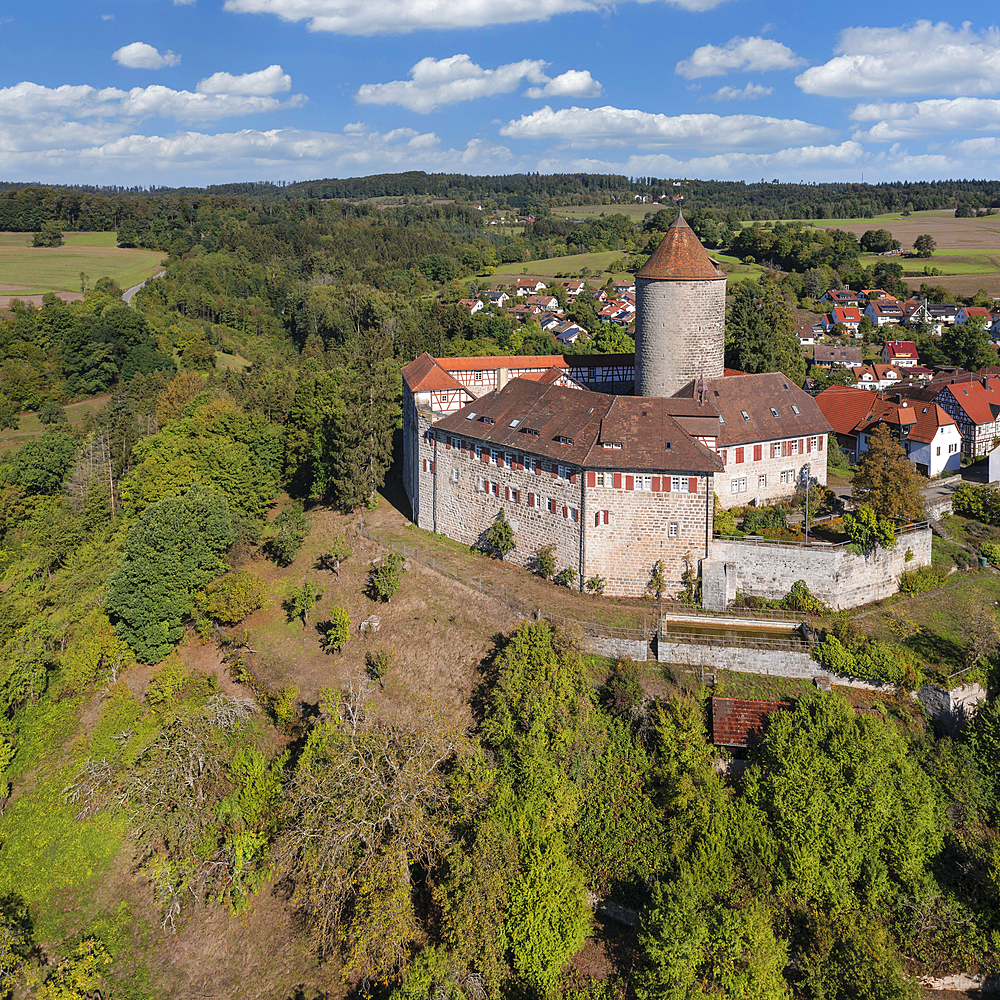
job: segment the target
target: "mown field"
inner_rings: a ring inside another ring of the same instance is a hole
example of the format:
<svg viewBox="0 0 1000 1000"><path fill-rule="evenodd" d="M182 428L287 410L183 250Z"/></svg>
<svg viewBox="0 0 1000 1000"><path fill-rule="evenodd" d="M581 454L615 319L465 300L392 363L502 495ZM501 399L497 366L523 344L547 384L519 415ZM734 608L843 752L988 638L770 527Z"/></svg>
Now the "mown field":
<svg viewBox="0 0 1000 1000"><path fill-rule="evenodd" d="M144 280L161 269L163 254L153 251L115 247L115 232L68 234L64 246L56 248L34 248L30 246L32 235L23 233L0 233L0 293L81 292L80 272L86 273L91 284L102 276L113 277L124 290Z"/></svg>
<svg viewBox="0 0 1000 1000"><path fill-rule="evenodd" d="M24 413L19 416L19 425L17 429L8 428L0 431L0 459L7 452L12 452L29 441L40 436L44 428L35 413ZM94 396L80 402L68 404L64 407L68 421L74 430L80 429L87 415L97 413L110 398L107 394Z"/></svg>
<svg viewBox="0 0 1000 1000"><path fill-rule="evenodd" d="M580 275L582 268L587 268L592 276L603 281L608 277L619 276L626 272L606 270L616 261L622 259L625 255L618 251L601 252L562 256L522 263L514 263L501 265L496 268L496 276L536 277L544 279L554 277L558 274L570 276Z"/></svg>

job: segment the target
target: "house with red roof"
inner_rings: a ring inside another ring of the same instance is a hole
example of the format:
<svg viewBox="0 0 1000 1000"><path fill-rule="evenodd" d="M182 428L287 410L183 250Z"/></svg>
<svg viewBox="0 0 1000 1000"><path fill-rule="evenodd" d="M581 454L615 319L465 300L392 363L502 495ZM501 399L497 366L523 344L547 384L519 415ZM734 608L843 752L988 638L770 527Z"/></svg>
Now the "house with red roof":
<svg viewBox="0 0 1000 1000"><path fill-rule="evenodd" d="M872 391L884 391L903 379L902 369L892 365L877 364L855 367L851 369L855 380L854 384L856 388Z"/></svg>
<svg viewBox="0 0 1000 1000"><path fill-rule="evenodd" d="M830 313L824 314L821 320L825 332L829 332L832 328L838 324L855 333L857 332L862 316L858 306L846 306L836 305Z"/></svg>
<svg viewBox="0 0 1000 1000"><path fill-rule="evenodd" d="M868 302L864 312L871 322L873 327L877 328L887 325L896 325L903 321L905 314L901 303L892 297Z"/></svg>
<svg viewBox="0 0 1000 1000"><path fill-rule="evenodd" d="M967 378L957 379L944 385L933 401L955 419L962 436L962 453L971 459L988 454L993 448L1000 433L1000 376L977 376L970 374Z"/></svg>
<svg viewBox="0 0 1000 1000"><path fill-rule="evenodd" d="M868 448L870 438L880 424L886 424L906 451L908 457L922 474L932 478L946 471L960 469L962 438L957 423L944 409L934 403L907 399L898 393L887 400L880 395L845 386L832 386L816 397L817 405L833 429L838 441L854 463Z"/></svg>
<svg viewBox="0 0 1000 1000"><path fill-rule="evenodd" d="M581 279L572 279L574 280L563 281L562 285L566 290L569 297L574 299L585 290L585 282Z"/></svg>
<svg viewBox="0 0 1000 1000"><path fill-rule="evenodd" d="M823 294L820 299L820 302L832 303L835 305L854 306L858 306L858 295L854 292L848 289L831 289Z"/></svg>
<svg viewBox="0 0 1000 1000"><path fill-rule="evenodd" d="M977 319L983 320L987 328L991 326L994 318L990 310L984 307L968 306L960 306L956 312L955 321L956 324L964 324L970 320Z"/></svg>
<svg viewBox="0 0 1000 1000"><path fill-rule="evenodd" d="M547 287L543 281L536 279L518 279L515 286L515 292L518 297L534 294L543 291Z"/></svg>
<svg viewBox="0 0 1000 1000"><path fill-rule="evenodd" d="M485 307L482 301L478 299L460 299L457 305L467 308L471 316L480 311Z"/></svg>
<svg viewBox="0 0 1000 1000"><path fill-rule="evenodd" d="M559 301L554 295L540 294L530 295L527 300L527 305L538 305L542 310L559 311Z"/></svg>
<svg viewBox="0 0 1000 1000"><path fill-rule="evenodd" d="M911 341L887 341L884 346L882 354L882 360L884 364L905 368L913 368L918 366L919 359L915 343Z"/></svg>

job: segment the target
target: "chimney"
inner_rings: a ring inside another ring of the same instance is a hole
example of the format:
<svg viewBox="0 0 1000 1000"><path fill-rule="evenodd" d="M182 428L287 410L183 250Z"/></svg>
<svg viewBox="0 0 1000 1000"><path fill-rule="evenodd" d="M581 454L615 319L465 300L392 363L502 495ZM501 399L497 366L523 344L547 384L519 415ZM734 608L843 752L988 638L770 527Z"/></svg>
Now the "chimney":
<svg viewBox="0 0 1000 1000"><path fill-rule="evenodd" d="M497 385L497 391L505 387L509 379L509 367L502 367L497 370L497 375L496 379Z"/></svg>

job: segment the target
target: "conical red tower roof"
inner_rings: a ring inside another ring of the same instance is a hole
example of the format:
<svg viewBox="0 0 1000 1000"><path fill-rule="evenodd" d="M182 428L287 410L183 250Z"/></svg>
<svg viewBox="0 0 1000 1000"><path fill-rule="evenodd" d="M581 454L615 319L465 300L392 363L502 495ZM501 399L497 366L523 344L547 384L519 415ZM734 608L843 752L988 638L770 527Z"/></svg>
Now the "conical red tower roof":
<svg viewBox="0 0 1000 1000"><path fill-rule="evenodd" d="M636 278L659 280L714 280L725 279L726 275L709 257L700 241L680 213L645 264L636 273Z"/></svg>

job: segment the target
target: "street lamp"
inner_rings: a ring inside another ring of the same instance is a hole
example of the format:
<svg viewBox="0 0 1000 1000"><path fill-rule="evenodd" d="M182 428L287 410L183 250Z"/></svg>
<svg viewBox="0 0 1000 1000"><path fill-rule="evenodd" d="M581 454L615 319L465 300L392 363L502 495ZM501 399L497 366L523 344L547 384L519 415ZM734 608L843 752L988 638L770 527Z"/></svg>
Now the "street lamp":
<svg viewBox="0 0 1000 1000"><path fill-rule="evenodd" d="M811 463L805 463L800 471L800 477L806 490L804 530L804 544L808 545L809 523L809 491L811 475Z"/></svg>

